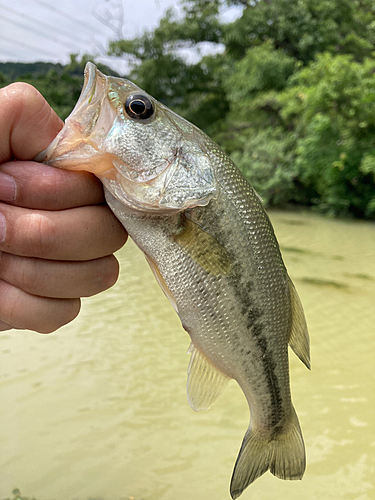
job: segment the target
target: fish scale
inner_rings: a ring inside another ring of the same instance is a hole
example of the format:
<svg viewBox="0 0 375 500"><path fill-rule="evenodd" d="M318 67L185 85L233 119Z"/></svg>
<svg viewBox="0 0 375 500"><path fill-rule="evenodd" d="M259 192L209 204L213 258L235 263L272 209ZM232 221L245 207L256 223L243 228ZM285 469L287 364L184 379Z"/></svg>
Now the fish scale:
<svg viewBox="0 0 375 500"><path fill-rule="evenodd" d="M237 498L248 485L268 470L281 479L301 479L305 469L305 450L299 422L291 401L289 381L288 343L306 366L310 367L308 334L301 303L284 265L272 226L257 194L225 153L207 135L157 101L130 81L103 75L91 62L85 68L85 82L81 97L62 130L46 151L39 154L37 159L59 168L88 170L96 174L103 183L108 204L138 246L144 253L159 284L175 309L191 339L187 387L188 401L195 411L208 409L220 395L231 377L238 382L249 404L251 419L234 468L230 489L232 499Z"/></svg>

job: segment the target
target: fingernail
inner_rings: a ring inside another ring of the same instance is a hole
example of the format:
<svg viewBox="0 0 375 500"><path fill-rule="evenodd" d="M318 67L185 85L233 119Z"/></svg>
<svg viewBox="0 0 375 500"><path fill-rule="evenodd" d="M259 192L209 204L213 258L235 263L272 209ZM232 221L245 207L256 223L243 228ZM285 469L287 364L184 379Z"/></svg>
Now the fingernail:
<svg viewBox="0 0 375 500"><path fill-rule="evenodd" d="M0 243L3 243L5 239L6 235L6 221L5 217L1 212L0 214Z"/></svg>
<svg viewBox="0 0 375 500"><path fill-rule="evenodd" d="M13 177L0 171L0 201L11 202L15 201L17 189L15 181Z"/></svg>

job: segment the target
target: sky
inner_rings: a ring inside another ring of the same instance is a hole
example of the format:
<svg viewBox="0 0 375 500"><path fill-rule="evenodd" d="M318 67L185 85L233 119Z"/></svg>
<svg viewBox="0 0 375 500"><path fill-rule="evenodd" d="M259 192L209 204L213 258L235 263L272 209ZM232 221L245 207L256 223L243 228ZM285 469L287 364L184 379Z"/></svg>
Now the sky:
<svg viewBox="0 0 375 500"><path fill-rule="evenodd" d="M122 38L131 38L141 34L146 29L155 28L167 9L177 4L177 0L38 0L0 0L0 62L14 61L23 62L45 61L58 62L65 64L69 62L69 54L74 53L82 54L87 53L96 56L96 60L106 64L121 74L126 72L127 62L106 56L107 41ZM226 14L229 20L237 15L235 10ZM120 3L123 7L123 23L121 19ZM99 16L105 21L99 21Z"/></svg>

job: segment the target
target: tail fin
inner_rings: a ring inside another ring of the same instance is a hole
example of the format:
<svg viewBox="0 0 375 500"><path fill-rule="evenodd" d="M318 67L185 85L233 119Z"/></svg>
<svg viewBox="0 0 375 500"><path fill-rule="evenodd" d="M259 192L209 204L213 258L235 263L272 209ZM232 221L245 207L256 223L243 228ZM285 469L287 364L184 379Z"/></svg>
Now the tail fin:
<svg viewBox="0 0 375 500"><path fill-rule="evenodd" d="M287 480L302 479L305 469L305 449L301 431L297 416L293 408L291 420L286 431L279 433L274 437L266 439L255 432L250 427L246 433L235 465L230 488L230 492L233 499L238 498L246 487L263 474L269 469L276 477Z"/></svg>

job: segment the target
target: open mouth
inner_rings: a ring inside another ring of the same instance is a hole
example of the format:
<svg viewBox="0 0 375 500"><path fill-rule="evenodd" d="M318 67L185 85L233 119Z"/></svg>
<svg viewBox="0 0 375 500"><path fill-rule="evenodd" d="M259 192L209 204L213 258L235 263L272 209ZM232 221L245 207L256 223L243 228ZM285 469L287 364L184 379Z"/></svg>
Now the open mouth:
<svg viewBox="0 0 375 500"><path fill-rule="evenodd" d="M89 137L99 115L101 98L104 94L104 90L106 78L100 72L93 63L89 62L85 65L84 76L84 84L79 98L74 108L69 116L66 120L63 128L46 150L35 157L35 161L44 162L50 165L62 168L72 168L72 163L77 162L86 163L89 157L99 152L92 145Z"/></svg>

